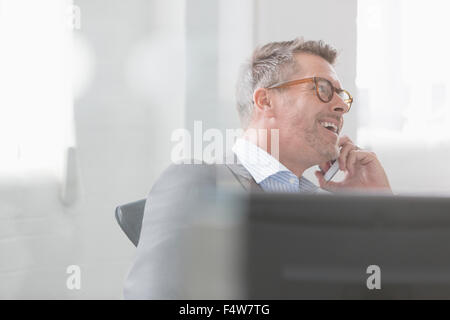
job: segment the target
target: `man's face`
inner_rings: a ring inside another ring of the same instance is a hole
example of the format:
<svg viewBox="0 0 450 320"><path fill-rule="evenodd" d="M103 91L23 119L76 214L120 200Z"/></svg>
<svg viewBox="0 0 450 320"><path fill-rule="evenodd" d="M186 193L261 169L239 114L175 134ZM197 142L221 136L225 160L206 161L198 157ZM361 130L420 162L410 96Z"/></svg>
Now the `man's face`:
<svg viewBox="0 0 450 320"><path fill-rule="evenodd" d="M280 156L287 162L294 162L301 158L304 163L311 165L319 164L337 158L339 154L338 135L342 128L343 122L343 115L347 109L347 105L336 93L328 104L323 102L316 95L314 82L297 85L280 90L274 97L277 127L279 128ZM293 80L314 77L319 77L327 79L337 88L342 88L334 68L323 58L309 54L299 54L296 58L300 70L285 80ZM338 129L337 133L325 127L329 122L336 125Z"/></svg>

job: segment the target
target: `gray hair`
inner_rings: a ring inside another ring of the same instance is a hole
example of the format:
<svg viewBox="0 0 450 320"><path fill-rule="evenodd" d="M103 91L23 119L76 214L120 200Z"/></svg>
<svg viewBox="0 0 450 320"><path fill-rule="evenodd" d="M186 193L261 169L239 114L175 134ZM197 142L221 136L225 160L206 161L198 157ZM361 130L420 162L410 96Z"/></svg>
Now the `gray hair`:
<svg viewBox="0 0 450 320"><path fill-rule="evenodd" d="M250 60L242 66L237 85L236 95L237 101L237 108L241 122L243 128L247 128L250 122L253 111L253 93L257 88L266 87L281 81L286 80L286 77L298 71L298 65L296 64L295 55L299 53L308 53L322 57L333 66L338 52L331 46L321 41L304 41L301 37L290 41L276 42L272 42L260 47L256 48Z"/></svg>

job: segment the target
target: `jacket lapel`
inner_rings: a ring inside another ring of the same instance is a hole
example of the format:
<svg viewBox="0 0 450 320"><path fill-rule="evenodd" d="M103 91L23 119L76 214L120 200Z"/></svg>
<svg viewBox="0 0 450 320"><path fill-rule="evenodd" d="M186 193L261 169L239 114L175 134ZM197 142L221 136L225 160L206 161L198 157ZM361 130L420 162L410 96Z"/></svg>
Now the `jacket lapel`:
<svg viewBox="0 0 450 320"><path fill-rule="evenodd" d="M232 172L235 177L240 183L245 190L250 191L258 191L260 192L264 190L256 183L256 182L251 175L239 161L237 159L237 163L229 164L225 164Z"/></svg>

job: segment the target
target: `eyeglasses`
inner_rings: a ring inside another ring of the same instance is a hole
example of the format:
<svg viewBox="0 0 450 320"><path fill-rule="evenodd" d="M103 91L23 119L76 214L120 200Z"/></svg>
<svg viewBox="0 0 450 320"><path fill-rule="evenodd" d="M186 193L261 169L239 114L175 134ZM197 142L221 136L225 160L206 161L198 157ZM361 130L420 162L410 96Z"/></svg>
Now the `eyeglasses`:
<svg viewBox="0 0 450 320"><path fill-rule="evenodd" d="M327 103L331 101L335 92L336 92L341 99L347 104L348 108L346 112L349 111L353 102L353 98L349 92L345 90L334 87L330 81L326 79L318 77L312 77L298 80L294 80L285 82L281 82L267 87L267 89L271 89L284 88L304 83L311 82L315 83L315 91L317 96L322 102Z"/></svg>

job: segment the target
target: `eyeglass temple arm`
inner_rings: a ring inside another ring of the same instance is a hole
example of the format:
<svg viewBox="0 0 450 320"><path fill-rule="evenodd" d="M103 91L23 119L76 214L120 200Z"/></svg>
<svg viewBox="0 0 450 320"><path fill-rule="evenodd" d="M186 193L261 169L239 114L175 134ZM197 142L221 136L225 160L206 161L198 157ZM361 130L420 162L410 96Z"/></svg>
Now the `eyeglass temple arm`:
<svg viewBox="0 0 450 320"><path fill-rule="evenodd" d="M265 89L268 89L283 88L299 84L309 82L314 82L314 78L306 78L308 79L303 79L290 81L286 82L280 82L270 86Z"/></svg>

